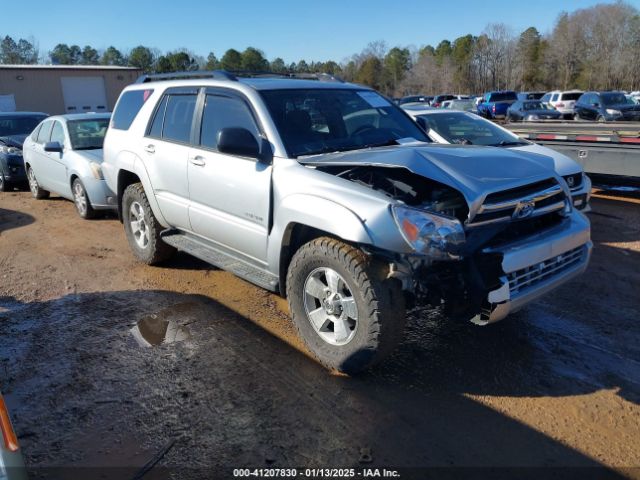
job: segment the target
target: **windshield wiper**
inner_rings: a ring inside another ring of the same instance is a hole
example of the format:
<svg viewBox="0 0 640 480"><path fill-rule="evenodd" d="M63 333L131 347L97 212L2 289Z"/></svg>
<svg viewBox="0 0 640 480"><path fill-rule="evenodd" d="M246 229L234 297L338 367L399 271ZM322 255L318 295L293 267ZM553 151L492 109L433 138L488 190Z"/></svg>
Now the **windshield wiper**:
<svg viewBox="0 0 640 480"><path fill-rule="evenodd" d="M502 141L496 144L490 144L489 146L501 147L510 146L526 145L528 143L521 141Z"/></svg>

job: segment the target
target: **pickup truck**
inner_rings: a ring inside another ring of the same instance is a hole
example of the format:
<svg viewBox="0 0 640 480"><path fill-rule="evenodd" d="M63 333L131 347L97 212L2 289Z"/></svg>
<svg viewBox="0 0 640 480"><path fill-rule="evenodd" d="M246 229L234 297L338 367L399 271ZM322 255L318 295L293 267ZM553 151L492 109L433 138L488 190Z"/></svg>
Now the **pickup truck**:
<svg viewBox="0 0 640 480"><path fill-rule="evenodd" d="M452 321L467 320L479 326L495 322L585 270L592 247L588 218L572 208L571 193L564 179L555 172L553 159L537 154L483 146L435 145L406 113L373 90L324 75L311 79L260 77L241 78L224 71L146 76L124 89L116 105L104 143L103 176L117 196L118 210L130 248L137 259L150 265L162 262L179 249L287 298L295 327L303 341L322 364L350 375L383 360L402 339L406 308L416 304L442 308Z"/></svg>
<svg viewBox="0 0 640 480"><path fill-rule="evenodd" d="M517 96L516 92L510 91L495 91L486 93L477 108L479 114L485 118L494 119L505 118L508 109L513 103L517 101Z"/></svg>

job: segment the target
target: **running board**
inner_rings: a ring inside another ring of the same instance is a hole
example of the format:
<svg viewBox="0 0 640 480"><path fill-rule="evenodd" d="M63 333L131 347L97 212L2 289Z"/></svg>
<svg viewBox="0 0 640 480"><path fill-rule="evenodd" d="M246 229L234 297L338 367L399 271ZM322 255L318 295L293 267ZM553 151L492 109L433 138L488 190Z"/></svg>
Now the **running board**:
<svg viewBox="0 0 640 480"><path fill-rule="evenodd" d="M206 241L192 235L174 230L168 230L161 233L161 239L166 243L201 260L213 265L221 269L228 271L241 278L270 291L278 291L278 277L269 272L251 265L244 261L225 252Z"/></svg>

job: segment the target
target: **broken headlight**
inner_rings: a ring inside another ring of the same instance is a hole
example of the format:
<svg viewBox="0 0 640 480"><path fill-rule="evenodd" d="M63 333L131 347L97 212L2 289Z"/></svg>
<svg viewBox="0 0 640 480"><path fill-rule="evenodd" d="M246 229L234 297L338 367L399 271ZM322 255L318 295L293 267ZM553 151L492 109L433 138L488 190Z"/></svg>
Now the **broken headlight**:
<svg viewBox="0 0 640 480"><path fill-rule="evenodd" d="M406 241L416 252L427 255L438 260L456 259L465 240L464 230L460 221L454 218L395 204L392 208L393 216L400 231Z"/></svg>

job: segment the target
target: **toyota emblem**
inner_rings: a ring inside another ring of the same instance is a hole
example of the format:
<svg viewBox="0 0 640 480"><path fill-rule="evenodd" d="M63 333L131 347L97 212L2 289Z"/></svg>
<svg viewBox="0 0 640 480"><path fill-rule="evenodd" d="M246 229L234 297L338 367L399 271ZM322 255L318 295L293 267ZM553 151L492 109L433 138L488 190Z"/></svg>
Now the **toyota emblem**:
<svg viewBox="0 0 640 480"><path fill-rule="evenodd" d="M515 219L523 219L529 217L534 212L535 208L535 202L532 200L524 200L519 202L514 211L512 217Z"/></svg>

